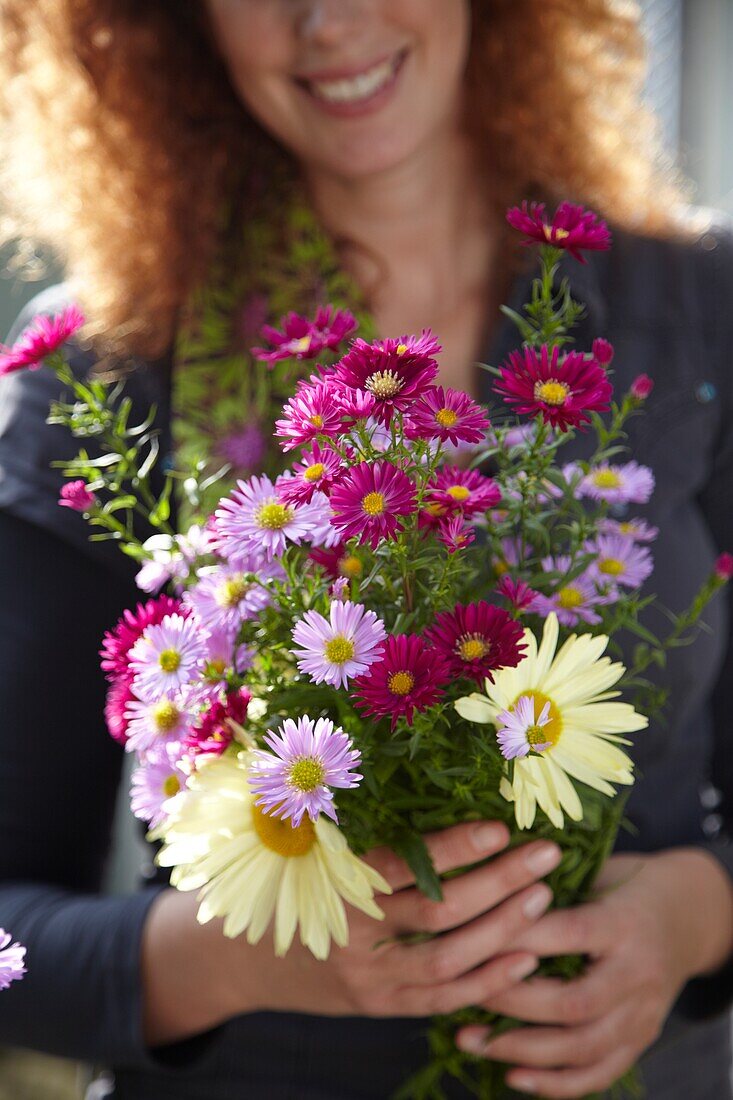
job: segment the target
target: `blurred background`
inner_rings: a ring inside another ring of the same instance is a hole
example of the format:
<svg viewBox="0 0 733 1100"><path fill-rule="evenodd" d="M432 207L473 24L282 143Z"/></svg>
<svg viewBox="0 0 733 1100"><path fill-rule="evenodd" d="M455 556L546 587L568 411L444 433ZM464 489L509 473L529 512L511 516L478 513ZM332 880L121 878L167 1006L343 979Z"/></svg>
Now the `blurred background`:
<svg viewBox="0 0 733 1100"><path fill-rule="evenodd" d="M733 213L733 0L641 0L649 51L648 99L658 114L667 150L693 184L696 203ZM0 1051L0 1100L77 1100L85 1095L89 1078L87 1070L31 1055ZM108 877L108 888L115 893L130 890L148 860L131 814L126 789L118 805L117 839ZM20 277L7 262L9 257L0 255L0 342L4 339L19 310L37 291L59 278L52 270L33 282ZM104 1078L87 1088L87 1100L100 1100L108 1093ZM100 715L100 737L105 735Z"/></svg>

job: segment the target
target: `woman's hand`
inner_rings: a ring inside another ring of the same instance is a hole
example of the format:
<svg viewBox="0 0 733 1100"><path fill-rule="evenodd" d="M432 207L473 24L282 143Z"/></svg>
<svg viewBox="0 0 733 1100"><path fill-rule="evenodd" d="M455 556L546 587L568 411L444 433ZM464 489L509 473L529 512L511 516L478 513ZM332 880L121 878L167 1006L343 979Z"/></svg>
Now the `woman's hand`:
<svg viewBox="0 0 733 1100"><path fill-rule="evenodd" d="M539 1026L518 1029L492 1040L482 1028L464 1027L457 1040L462 1049L512 1065L506 1080L514 1089L549 1098L575 1098L606 1089L629 1069L657 1037L683 985L693 976L711 972L725 963L733 948L733 893L728 876L713 857L699 850L682 849L649 856L614 856L599 879L597 900L577 908L550 912L512 946L542 955L586 954L593 960L581 977L571 981L538 977L484 1002L489 1009Z"/></svg>
<svg viewBox="0 0 733 1100"><path fill-rule="evenodd" d="M389 850L376 850L367 857L392 886L394 894L378 898L386 919L379 923L354 910L349 911L350 943L345 949L333 948L327 962L317 962L307 950L295 944L284 958L276 959L269 937L253 947L242 937L227 941L217 921L201 927L195 920L196 898L166 890L151 908L143 938L143 977L145 993L145 1035L152 1047L206 1030L236 1015L259 1010L296 1011L328 1015L423 1016L445 1013L501 995L538 967L537 953L518 943L550 905L552 894L547 884L537 882L558 864L561 851L548 841L537 841L499 855L509 842L509 832L503 824L483 822L457 826L425 838L438 872L465 867L495 855L491 862L444 883L444 901L432 903L417 890L410 869ZM407 944L403 937L422 932L439 934L424 942Z"/></svg>

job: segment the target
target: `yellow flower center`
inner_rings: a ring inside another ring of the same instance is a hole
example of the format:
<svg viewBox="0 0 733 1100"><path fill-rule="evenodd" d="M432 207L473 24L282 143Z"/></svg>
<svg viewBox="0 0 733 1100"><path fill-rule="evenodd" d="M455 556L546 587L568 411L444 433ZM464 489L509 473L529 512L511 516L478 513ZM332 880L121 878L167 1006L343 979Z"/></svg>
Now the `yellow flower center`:
<svg viewBox="0 0 733 1100"><path fill-rule="evenodd" d="M523 691L509 709L513 710L519 698L523 696L531 698L534 703L534 714L538 718L547 703L549 703L549 721L541 727L535 725L528 727L528 740L531 731L539 730L534 741L530 741L530 744L549 743L553 746L557 744L562 732L562 718L559 710L551 698L539 691Z"/></svg>
<svg viewBox="0 0 733 1100"><path fill-rule="evenodd" d="M544 224L543 230L546 240L551 243L555 241L568 239L569 235L569 231L561 228L553 229L552 225Z"/></svg>
<svg viewBox="0 0 733 1100"><path fill-rule="evenodd" d="M456 653L463 660L468 662L482 659L490 651L490 642L484 636L475 633L462 636L456 643Z"/></svg>
<svg viewBox="0 0 733 1100"><path fill-rule="evenodd" d="M401 343L396 346L395 353L400 356L404 355L408 350L408 345L404 344L405 343Z"/></svg>
<svg viewBox="0 0 733 1100"><path fill-rule="evenodd" d="M319 414L313 414L309 419L312 426L318 428L322 428L324 424L323 417Z"/></svg>
<svg viewBox="0 0 733 1100"><path fill-rule="evenodd" d="M619 533L625 535L631 535L635 534L636 530L636 525L632 522L626 521L620 523L618 529Z"/></svg>
<svg viewBox="0 0 733 1100"><path fill-rule="evenodd" d="M432 516L437 517L444 515L447 510L446 507L438 502L430 502L425 505L425 511Z"/></svg>
<svg viewBox="0 0 733 1100"><path fill-rule="evenodd" d="M258 510L255 518L257 523L260 527L272 530L280 530L286 526L292 519L292 509L273 499L263 504Z"/></svg>
<svg viewBox="0 0 733 1100"><path fill-rule="evenodd" d="M509 567L508 563L502 560L497 559L494 563L494 569L496 574L500 577L504 575L509 571Z"/></svg>
<svg viewBox="0 0 733 1100"><path fill-rule="evenodd" d="M292 341L291 342L290 346L294 353L301 353L306 352L310 349L311 343L311 335L307 335L303 337Z"/></svg>
<svg viewBox="0 0 733 1100"><path fill-rule="evenodd" d="M592 480L596 487L601 488L617 488L621 486L622 480L618 473L609 469L596 470L592 475Z"/></svg>
<svg viewBox="0 0 733 1100"><path fill-rule="evenodd" d="M325 776L325 768L319 760L312 758L301 758L293 763L289 769L288 780L290 785L304 792L309 792L314 790L324 782Z"/></svg>
<svg viewBox="0 0 733 1100"><path fill-rule="evenodd" d="M392 674L389 678L387 683L388 689L393 695L406 696L414 688L415 682L414 676L410 672L403 670Z"/></svg>
<svg viewBox="0 0 733 1100"><path fill-rule="evenodd" d="M251 587L251 584L245 580L244 575L240 574L235 575L225 579L216 591L216 601L219 606L225 608L235 608Z"/></svg>
<svg viewBox="0 0 733 1100"><path fill-rule="evenodd" d="M180 716L180 712L177 706L170 700L163 700L155 705L153 712L153 720L157 729L162 733L170 732L176 726Z"/></svg>
<svg viewBox="0 0 733 1100"><path fill-rule="evenodd" d="M447 494L456 502L463 502L470 497L470 490L462 485L455 485L450 487L446 490Z"/></svg>
<svg viewBox="0 0 733 1100"><path fill-rule="evenodd" d="M458 420L458 415L453 409L443 408L436 413L435 418L436 422L442 427L446 428L454 426Z"/></svg>
<svg viewBox="0 0 733 1100"><path fill-rule="evenodd" d="M180 791L180 783L178 779L175 775L170 775L165 780L163 784L163 792L166 797L172 797Z"/></svg>
<svg viewBox="0 0 733 1100"><path fill-rule="evenodd" d="M534 398L548 405L555 406L562 406L570 393L570 389L566 384L554 379L550 379L544 382L536 382L534 389Z"/></svg>
<svg viewBox="0 0 733 1100"><path fill-rule="evenodd" d="M325 650L325 657L330 663L337 664L342 664L353 658L355 650L353 642L349 639L340 635L336 635L326 643Z"/></svg>
<svg viewBox="0 0 733 1100"><path fill-rule="evenodd" d="M526 735L528 743L532 746L547 744L549 738L544 735L545 726L532 725L527 728Z"/></svg>
<svg viewBox="0 0 733 1100"><path fill-rule="evenodd" d="M224 658L217 658L208 662L207 673L210 677L217 678L221 678L225 673L227 666L226 662Z"/></svg>
<svg viewBox="0 0 733 1100"><path fill-rule="evenodd" d="M267 814L259 807L252 804L252 819L255 830L263 845L280 856L286 858L306 856L316 842L315 829L309 817L305 816L299 826L293 827L289 821Z"/></svg>
<svg viewBox="0 0 733 1100"><path fill-rule="evenodd" d="M394 371L388 370L376 372L365 381L366 389L373 393L378 399L388 399L396 395L404 387L404 379L400 378Z"/></svg>
<svg viewBox="0 0 733 1100"><path fill-rule="evenodd" d="M616 558L607 558L598 560L598 568L601 573L612 576L617 576L621 574L625 571L625 566L624 562Z"/></svg>
<svg viewBox="0 0 733 1100"><path fill-rule="evenodd" d="M359 558L354 555L346 555L339 560L338 565L339 573L343 576L349 578L356 578L361 576L363 572L363 565Z"/></svg>
<svg viewBox="0 0 733 1100"><path fill-rule="evenodd" d="M362 508L365 513L370 516L377 516L383 514L385 510L385 501L384 494L374 491L367 494L362 500Z"/></svg>
<svg viewBox="0 0 733 1100"><path fill-rule="evenodd" d="M570 585L561 589L558 594L558 603L561 608L566 609L571 609L576 608L582 605L584 601L583 593L577 587Z"/></svg>
<svg viewBox="0 0 733 1100"><path fill-rule="evenodd" d="M325 472L325 464L318 462L307 467L303 474L304 479L309 482L314 482L320 479Z"/></svg>
<svg viewBox="0 0 733 1100"><path fill-rule="evenodd" d="M175 672L179 668L181 661L181 656L179 652L173 649L162 650L159 656L159 666L164 672L171 673Z"/></svg>

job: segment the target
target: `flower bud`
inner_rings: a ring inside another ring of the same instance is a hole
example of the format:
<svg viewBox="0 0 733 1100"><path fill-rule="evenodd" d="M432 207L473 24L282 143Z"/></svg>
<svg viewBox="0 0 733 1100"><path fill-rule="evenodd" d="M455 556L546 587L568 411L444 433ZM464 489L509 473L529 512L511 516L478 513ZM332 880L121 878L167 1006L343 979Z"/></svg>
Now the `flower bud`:
<svg viewBox="0 0 733 1100"><path fill-rule="evenodd" d="M58 505L80 512L87 512L98 502L94 493L90 491L83 480L75 480L64 485L61 490Z"/></svg>
<svg viewBox="0 0 733 1100"><path fill-rule="evenodd" d="M611 363L614 357L614 350L612 344L608 341L602 338L598 338L593 341L592 350L593 356L600 365L607 366Z"/></svg>
<svg viewBox="0 0 733 1100"><path fill-rule="evenodd" d="M720 581L726 582L733 577L733 554L726 552L722 552L718 557L715 563L714 569L715 575Z"/></svg>
<svg viewBox="0 0 733 1100"><path fill-rule="evenodd" d="M654 380L645 374L640 374L633 381L630 388L630 395L638 401L644 401L651 393L654 387Z"/></svg>

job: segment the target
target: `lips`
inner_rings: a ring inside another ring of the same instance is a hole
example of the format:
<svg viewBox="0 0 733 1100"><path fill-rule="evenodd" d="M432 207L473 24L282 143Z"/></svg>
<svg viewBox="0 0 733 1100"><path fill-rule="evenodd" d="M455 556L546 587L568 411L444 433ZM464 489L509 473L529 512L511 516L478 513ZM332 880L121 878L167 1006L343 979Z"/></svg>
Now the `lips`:
<svg viewBox="0 0 733 1100"><path fill-rule="evenodd" d="M406 51L400 51L362 71L349 75L341 74L328 77L321 75L299 79L298 82L310 95L326 104L337 106L354 106L368 102L389 86L396 76L406 57Z"/></svg>

